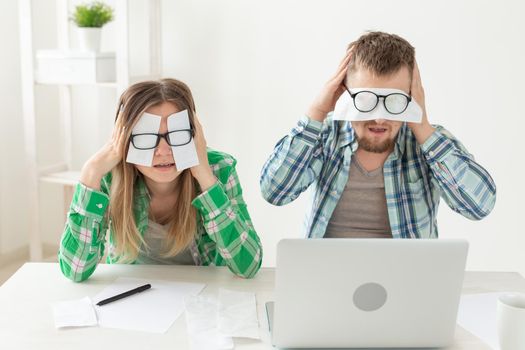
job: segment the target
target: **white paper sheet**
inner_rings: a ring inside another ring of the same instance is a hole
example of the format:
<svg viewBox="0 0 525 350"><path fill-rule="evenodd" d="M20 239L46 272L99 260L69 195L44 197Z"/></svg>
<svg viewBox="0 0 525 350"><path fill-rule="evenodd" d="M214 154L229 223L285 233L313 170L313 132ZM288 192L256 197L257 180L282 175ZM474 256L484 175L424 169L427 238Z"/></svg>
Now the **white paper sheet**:
<svg viewBox="0 0 525 350"><path fill-rule="evenodd" d="M385 108L381 98L375 109L369 112L361 112L355 108L354 102L349 93L346 90L337 101L333 113L333 120L364 121L378 119L383 119L399 121L420 123L422 119L422 109L413 98L407 108L402 114L390 114ZM379 95L387 95L391 93L401 93L406 94L404 91L395 89L363 88L350 89L352 93L365 90L371 91Z"/></svg>
<svg viewBox="0 0 525 350"><path fill-rule="evenodd" d="M158 133L160 128L161 118L160 116L155 115L148 113L144 113L139 120L133 129L131 134L152 133ZM154 149L146 150L142 150L136 149L133 145L130 141L126 162L146 166L152 166L153 159L154 153Z"/></svg>
<svg viewBox="0 0 525 350"><path fill-rule="evenodd" d="M171 148L177 170L180 171L200 164L198 158L195 144L193 138L188 144L180 146L172 146ZM144 113L133 129L132 134L149 133L159 133L162 117L154 114ZM136 149L130 141L126 162L146 166L152 166L155 149L143 150ZM184 110L167 117L167 131L173 131L191 128L189 120L188 110Z"/></svg>
<svg viewBox="0 0 525 350"><path fill-rule="evenodd" d="M193 137L189 144L180 146L172 147L172 152L174 157L177 170L180 171L194 166L199 165L198 157ZM186 129L190 129L190 125L189 118L187 110L182 111L169 116L167 122L169 131L179 130Z"/></svg>
<svg viewBox="0 0 525 350"><path fill-rule="evenodd" d="M234 346L232 338L221 334L218 328L218 302L216 298L208 296L192 296L185 299L186 318L188 334L192 350L212 350L233 349Z"/></svg>
<svg viewBox="0 0 525 350"><path fill-rule="evenodd" d="M254 293L234 291L225 289L219 289L218 325L219 332L227 336L234 337L242 337L256 339L260 339L258 317L257 319L256 298Z"/></svg>
<svg viewBox="0 0 525 350"><path fill-rule="evenodd" d="M201 292L205 285L201 284L129 278L119 278L113 283L93 298L94 305L101 300L124 292L145 284L150 283L151 289L102 306L94 306L98 318L99 326L103 327L143 331L157 333L165 333L184 310L184 299L189 296L196 295Z"/></svg>
<svg viewBox="0 0 525 350"><path fill-rule="evenodd" d="M57 328L69 327L92 326L97 325L97 317L90 298L88 297L81 298L83 299L58 302L52 304L56 329Z"/></svg>
<svg viewBox="0 0 525 350"><path fill-rule="evenodd" d="M494 349L499 350L499 342L497 330L497 301L500 296L506 293L484 293L462 296L461 299L458 314L458 319L457 323L462 327L482 340Z"/></svg>

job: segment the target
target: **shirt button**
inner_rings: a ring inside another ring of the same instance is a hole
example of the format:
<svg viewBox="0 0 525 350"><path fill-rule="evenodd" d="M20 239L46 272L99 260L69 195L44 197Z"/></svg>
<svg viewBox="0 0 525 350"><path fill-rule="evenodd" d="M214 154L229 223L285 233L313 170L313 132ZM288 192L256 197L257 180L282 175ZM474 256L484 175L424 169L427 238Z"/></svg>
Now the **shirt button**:
<svg viewBox="0 0 525 350"><path fill-rule="evenodd" d="M433 157L434 156L434 152L433 151L429 151L429 153L428 153L430 157Z"/></svg>
<svg viewBox="0 0 525 350"><path fill-rule="evenodd" d="M333 196L337 196L337 194L338 194L336 190L332 190L334 191L331 191L331 195Z"/></svg>

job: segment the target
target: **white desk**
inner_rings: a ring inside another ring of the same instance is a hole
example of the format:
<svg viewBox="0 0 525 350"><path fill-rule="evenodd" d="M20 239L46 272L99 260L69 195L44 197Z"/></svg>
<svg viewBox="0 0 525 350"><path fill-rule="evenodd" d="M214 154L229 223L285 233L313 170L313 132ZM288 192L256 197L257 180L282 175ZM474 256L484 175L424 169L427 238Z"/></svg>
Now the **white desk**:
<svg viewBox="0 0 525 350"><path fill-rule="evenodd" d="M206 287L202 293L216 295L220 287L256 293L262 341L235 339L236 349L272 349L269 338L264 303L272 298L274 286L274 269L262 269L254 279L246 280L236 277L225 268L173 266L131 265L112 265L100 264L92 277L83 283L73 283L62 276L57 263L27 263L0 287L0 350L19 349L64 349L73 350L90 349L94 350L103 349L156 349L189 349L184 315L179 318L165 335L93 327L59 330L55 329L51 306L51 302L78 298L95 295L119 276L205 283ZM525 292L525 279L516 273L499 273L467 272L463 292L467 294L486 292L512 290ZM446 350L482 350L490 348L475 337L461 328L457 327L455 344Z"/></svg>

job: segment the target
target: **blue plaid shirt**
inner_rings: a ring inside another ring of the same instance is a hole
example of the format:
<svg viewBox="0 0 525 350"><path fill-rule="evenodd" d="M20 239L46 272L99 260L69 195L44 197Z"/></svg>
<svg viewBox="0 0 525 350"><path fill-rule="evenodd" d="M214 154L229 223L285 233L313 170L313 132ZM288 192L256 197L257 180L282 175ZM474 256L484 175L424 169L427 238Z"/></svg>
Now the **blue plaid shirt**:
<svg viewBox="0 0 525 350"><path fill-rule="evenodd" d="M405 122L400 129L394 149L385 162L383 168L386 198L391 231L394 238L438 238L437 211L441 196L451 209L472 220L479 220L489 214L496 202L496 187L488 172L476 162L473 157L457 139L441 126L435 126L436 130L421 146ZM313 200L305 221L306 236L312 238L323 238L328 223L348 180L351 158L358 146L351 123L347 121L333 121L330 114L323 123L303 117L289 135L280 140L262 170L260 182L263 197L271 204L284 205L294 200L312 185L313 189Z"/></svg>

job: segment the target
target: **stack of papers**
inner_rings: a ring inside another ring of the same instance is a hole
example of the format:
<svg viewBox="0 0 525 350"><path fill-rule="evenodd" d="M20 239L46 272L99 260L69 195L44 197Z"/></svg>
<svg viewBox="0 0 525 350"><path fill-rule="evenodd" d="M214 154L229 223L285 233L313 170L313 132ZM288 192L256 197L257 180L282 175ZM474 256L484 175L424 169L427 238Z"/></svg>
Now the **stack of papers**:
<svg viewBox="0 0 525 350"><path fill-rule="evenodd" d="M53 305L56 327L87 326L97 325L101 327L143 331L157 333L165 333L173 323L184 311L184 301L186 297L199 294L206 285L191 283L162 281L158 280L147 280L131 278L118 278L114 283L95 296L92 301L87 297L80 300L57 303ZM99 301L148 283L152 285L151 289L110 303L102 306L95 306Z"/></svg>
<svg viewBox="0 0 525 350"><path fill-rule="evenodd" d="M91 300L88 296L82 299L53 303L53 309L56 328L88 326L96 326L98 323L96 314Z"/></svg>
<svg viewBox="0 0 525 350"><path fill-rule="evenodd" d="M232 291L224 289L220 289L218 299L213 297L198 296L188 297L186 300L186 318L190 344L193 350L212 350L233 349L234 346L232 338L237 337L260 339L255 294L251 293Z"/></svg>
<svg viewBox="0 0 525 350"><path fill-rule="evenodd" d="M259 330L259 326L256 307L256 298L254 293L241 292L228 290L224 289L220 289L219 293L218 308L218 328L221 333L227 336L234 337L239 337L255 339L260 339Z"/></svg>
<svg viewBox="0 0 525 350"><path fill-rule="evenodd" d="M221 289L217 297L211 296L197 296L206 285L202 284L128 278L118 278L115 282L91 299L87 297L77 300L60 302L53 304L56 328L71 327L92 326L158 333L165 333L179 316L185 311L190 344L193 350L207 350L234 349L233 337L260 339L255 294ZM100 306L95 305L100 301L134 289L149 282L152 288Z"/></svg>

